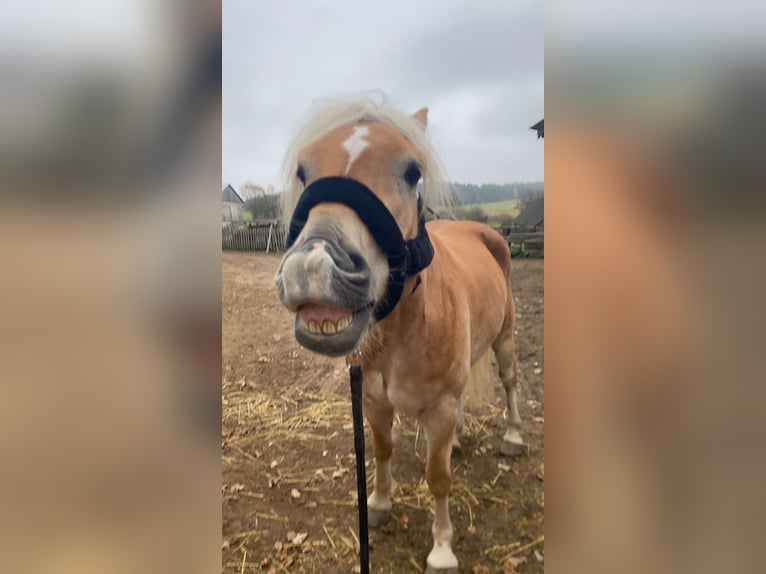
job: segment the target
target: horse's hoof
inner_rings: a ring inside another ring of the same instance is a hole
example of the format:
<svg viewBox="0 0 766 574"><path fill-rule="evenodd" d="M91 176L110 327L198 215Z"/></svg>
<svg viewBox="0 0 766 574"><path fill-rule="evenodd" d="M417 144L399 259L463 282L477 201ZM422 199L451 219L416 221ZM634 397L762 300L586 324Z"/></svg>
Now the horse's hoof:
<svg viewBox="0 0 766 574"><path fill-rule="evenodd" d="M368 507L368 525L372 528L379 528L383 526L387 523L390 518L391 514L391 510L378 510Z"/></svg>
<svg viewBox="0 0 766 574"><path fill-rule="evenodd" d="M513 457L519 456L524 453L525 447L523 443L517 443L504 440L501 444L500 450L502 454L506 456Z"/></svg>
<svg viewBox="0 0 766 574"><path fill-rule="evenodd" d="M443 542L436 542L433 548L426 559L426 574L458 574L458 561L451 549L449 543Z"/></svg>

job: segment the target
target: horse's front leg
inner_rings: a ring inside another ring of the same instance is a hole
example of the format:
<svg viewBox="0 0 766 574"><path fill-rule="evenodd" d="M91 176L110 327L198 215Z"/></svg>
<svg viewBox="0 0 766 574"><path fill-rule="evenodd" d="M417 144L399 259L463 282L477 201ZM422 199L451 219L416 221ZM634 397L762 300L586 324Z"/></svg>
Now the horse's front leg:
<svg viewBox="0 0 766 574"><path fill-rule="evenodd" d="M449 494L452 481L451 477L450 458L457 417L457 399L448 396L435 408L429 410L420 419L426 431L428 455L427 453L426 478L429 488L435 499L435 515L432 531L434 539L434 545L427 558L426 574L458 574L458 561L451 548L453 531L449 515Z"/></svg>
<svg viewBox="0 0 766 574"><path fill-rule="evenodd" d="M393 446L392 437L392 427L394 415L394 410L382 389L382 378L378 375L374 377L365 374L365 385L369 379L370 383L365 389L364 409L372 434L373 453L376 461L373 491L367 500L369 525L373 528L378 528L384 525L389 519L392 506L390 499L390 492L392 484L391 463L391 458ZM378 384L381 388L377 389Z"/></svg>

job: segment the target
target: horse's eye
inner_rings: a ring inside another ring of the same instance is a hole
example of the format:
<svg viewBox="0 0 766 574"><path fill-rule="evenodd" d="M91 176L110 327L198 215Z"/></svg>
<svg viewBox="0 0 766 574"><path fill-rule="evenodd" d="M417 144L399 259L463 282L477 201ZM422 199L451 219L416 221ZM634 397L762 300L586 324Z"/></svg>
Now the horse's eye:
<svg viewBox="0 0 766 574"><path fill-rule="evenodd" d="M407 168L404 175L404 178L408 185L414 187L418 183L421 178L421 172L420 168L417 164L413 162Z"/></svg>
<svg viewBox="0 0 766 574"><path fill-rule="evenodd" d="M302 166L299 165L297 170L296 175L301 182L305 185L306 181L305 174Z"/></svg>

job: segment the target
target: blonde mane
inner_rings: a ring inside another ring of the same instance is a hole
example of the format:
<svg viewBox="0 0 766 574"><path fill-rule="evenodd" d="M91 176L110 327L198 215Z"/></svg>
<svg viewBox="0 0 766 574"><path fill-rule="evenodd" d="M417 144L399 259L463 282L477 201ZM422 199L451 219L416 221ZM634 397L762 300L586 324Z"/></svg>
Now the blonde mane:
<svg viewBox="0 0 766 574"><path fill-rule="evenodd" d="M298 157L299 152L308 145L339 126L362 120L385 122L397 130L422 152L424 161L422 186L420 192L425 206L451 205L451 191L436 153L422 126L409 115L390 106L382 94L368 94L352 98L326 100L318 104L310 111L309 116L288 147L282 167L282 220L288 225L293 211L303 190L303 186L296 176Z"/></svg>

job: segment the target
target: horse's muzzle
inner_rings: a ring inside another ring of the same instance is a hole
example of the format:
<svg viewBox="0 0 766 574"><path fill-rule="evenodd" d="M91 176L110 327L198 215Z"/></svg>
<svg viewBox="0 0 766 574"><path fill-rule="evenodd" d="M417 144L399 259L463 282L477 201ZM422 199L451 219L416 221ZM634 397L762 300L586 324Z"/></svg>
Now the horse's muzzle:
<svg viewBox="0 0 766 574"><path fill-rule="evenodd" d="M353 350L369 324L372 305L370 268L364 258L357 252L343 248L333 239L313 235L297 243L285 256L275 277L279 298L286 307L296 313L295 324L295 336L299 343L310 350L327 355L341 355Z"/></svg>

